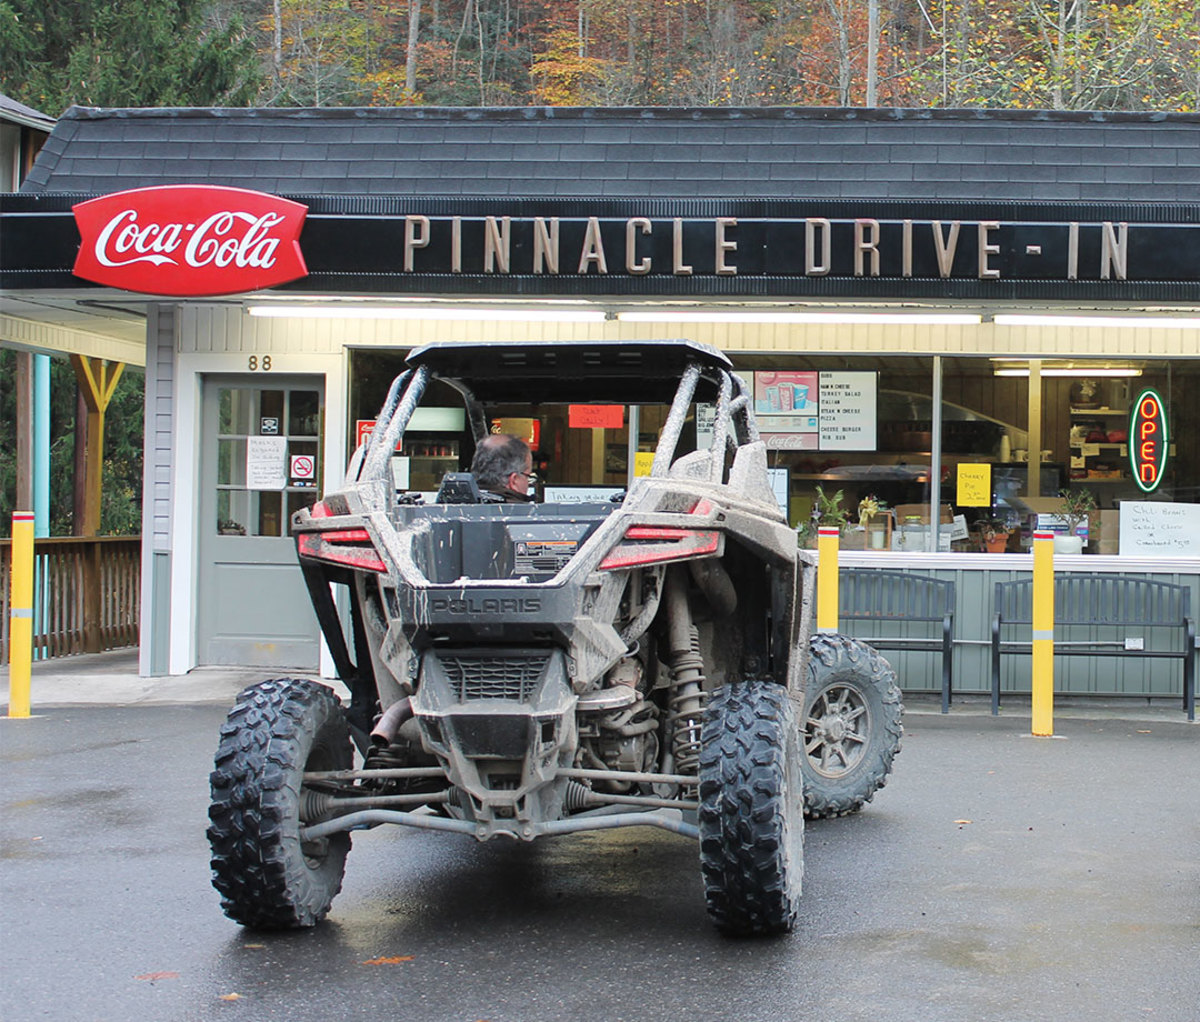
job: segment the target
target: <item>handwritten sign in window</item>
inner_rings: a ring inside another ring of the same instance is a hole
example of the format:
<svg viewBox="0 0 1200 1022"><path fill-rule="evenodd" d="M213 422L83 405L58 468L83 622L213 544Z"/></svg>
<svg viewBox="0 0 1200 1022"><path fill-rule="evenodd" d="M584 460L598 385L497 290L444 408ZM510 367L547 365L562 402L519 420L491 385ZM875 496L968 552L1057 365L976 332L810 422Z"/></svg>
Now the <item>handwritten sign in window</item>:
<svg viewBox="0 0 1200 1022"><path fill-rule="evenodd" d="M592 428L605 428L620 429L624 424L624 416L625 408L621 405L572 405L568 406L568 427L573 429Z"/></svg>
<svg viewBox="0 0 1200 1022"><path fill-rule="evenodd" d="M286 466L287 448L287 441L285 437L277 436L251 436L247 438L246 461L246 487L252 490L283 490L287 485Z"/></svg>
<svg viewBox="0 0 1200 1022"><path fill-rule="evenodd" d="M1200 556L1200 504L1147 501L1142 502L1122 501L1120 505L1119 550L1121 555L1158 557Z"/></svg>
<svg viewBox="0 0 1200 1022"><path fill-rule="evenodd" d="M970 507L990 507L992 502L991 497L991 463L960 463L957 467L957 483L956 502L959 506Z"/></svg>

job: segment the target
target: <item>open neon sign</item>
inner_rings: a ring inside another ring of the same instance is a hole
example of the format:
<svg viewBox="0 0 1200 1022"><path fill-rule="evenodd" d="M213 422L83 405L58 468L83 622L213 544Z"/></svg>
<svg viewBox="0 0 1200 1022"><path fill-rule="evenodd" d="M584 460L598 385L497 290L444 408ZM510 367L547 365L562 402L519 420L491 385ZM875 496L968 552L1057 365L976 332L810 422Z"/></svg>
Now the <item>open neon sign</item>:
<svg viewBox="0 0 1200 1022"><path fill-rule="evenodd" d="M1148 493L1154 491L1160 484L1164 473L1168 452L1168 427L1165 406L1159 394L1153 388L1145 388L1138 397L1132 409L1129 433L1129 455L1133 477L1140 489Z"/></svg>

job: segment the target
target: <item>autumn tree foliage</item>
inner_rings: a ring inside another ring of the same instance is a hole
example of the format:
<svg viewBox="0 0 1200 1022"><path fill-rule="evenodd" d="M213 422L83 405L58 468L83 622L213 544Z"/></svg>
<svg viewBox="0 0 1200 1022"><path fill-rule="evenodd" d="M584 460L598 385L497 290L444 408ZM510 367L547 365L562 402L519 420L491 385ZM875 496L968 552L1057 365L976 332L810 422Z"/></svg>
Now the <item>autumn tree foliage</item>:
<svg viewBox="0 0 1200 1022"><path fill-rule="evenodd" d="M59 62L64 93L78 102L168 102L202 93L233 105L599 105L766 105L1047 108L1113 110L1197 110L1200 106L1200 7L1195 0L569 0L125 0L116 6L94 0L0 0L0 54L17 73L7 77L5 88L28 101L22 81L53 81ZM39 13L120 11L121 25L140 24L151 38L168 12L182 26L183 55L206 45L222 59L205 65L215 87L197 91L196 65L174 57L153 67L136 46L108 44L100 17L75 17L82 29L76 49L46 46ZM85 73L89 60L114 87L96 90L97 75ZM178 89L164 86L163 75L186 79ZM232 41L248 40L250 52L230 49ZM248 65L229 77L235 57Z"/></svg>

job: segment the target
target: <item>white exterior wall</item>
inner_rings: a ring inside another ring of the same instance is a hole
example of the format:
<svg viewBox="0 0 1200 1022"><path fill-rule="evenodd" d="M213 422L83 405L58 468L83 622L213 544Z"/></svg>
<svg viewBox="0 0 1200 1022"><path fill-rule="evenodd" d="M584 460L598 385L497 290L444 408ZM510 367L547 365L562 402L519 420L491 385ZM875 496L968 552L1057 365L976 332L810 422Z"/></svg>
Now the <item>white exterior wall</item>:
<svg viewBox="0 0 1200 1022"><path fill-rule="evenodd" d="M777 351L852 354L905 354L1026 358L1161 358L1200 357L1200 328L1002 326L988 321L977 325L930 325L703 323L630 323L613 320L597 323L427 320L274 318L252 317L239 307L191 305L181 311L180 354L276 354L292 356L338 353L349 347L413 347L438 341L628 340L684 337L729 351L756 352ZM1010 306L1004 312L1048 312ZM952 306L935 311L953 312Z"/></svg>
<svg viewBox="0 0 1200 1022"><path fill-rule="evenodd" d="M1008 327L986 322L978 325L690 324L489 322L428 320L269 318L251 317L241 306L194 304L151 307L146 355L146 496L143 513L146 547L143 568L141 673L183 673L197 665L196 620L201 382L204 373L248 374L251 356L271 355L272 372L314 374L325 378L324 488L339 488L349 452L345 449L348 349L358 347L413 347L437 341L623 340L684 337L731 351L1029 357L1118 357L1163 358L1200 356L1200 330L1193 328L1118 328ZM169 649L163 657L151 649L156 608L161 622L165 594L169 617ZM169 593L154 593L154 558L169 562ZM332 674L332 663L322 649L322 673ZM1092 555L1086 565L1100 570L1099 558Z"/></svg>
<svg viewBox="0 0 1200 1022"><path fill-rule="evenodd" d="M143 512L144 537L142 631L141 673L183 674L197 665L198 521L200 466L202 381L205 374L248 374L249 355L272 354L272 373L322 376L325 396L324 489L335 489L341 484L348 455L345 442L346 352L340 345L328 344L322 351L307 343L301 351L285 326L217 310L185 306L168 315L173 329L159 328L156 339L159 355L169 351L169 358L157 362L147 350L146 489ZM168 652L152 666L152 633L156 601L169 600ZM169 593L154 593L152 561L156 555L170 557ZM334 667L322 647L321 673L331 675ZM260 370L253 374L260 382L269 374Z"/></svg>

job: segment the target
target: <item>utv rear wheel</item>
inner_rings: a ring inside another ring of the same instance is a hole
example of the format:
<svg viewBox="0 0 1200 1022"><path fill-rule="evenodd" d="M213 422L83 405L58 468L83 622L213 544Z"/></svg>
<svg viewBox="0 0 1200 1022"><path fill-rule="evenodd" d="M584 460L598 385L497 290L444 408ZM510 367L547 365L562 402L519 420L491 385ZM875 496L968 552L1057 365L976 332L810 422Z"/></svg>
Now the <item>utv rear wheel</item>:
<svg viewBox="0 0 1200 1022"><path fill-rule="evenodd" d="M903 708L895 671L869 644L834 632L813 635L810 645L810 668L803 721L805 815L811 818L835 817L857 812L885 785L901 743Z"/></svg>
<svg viewBox="0 0 1200 1022"><path fill-rule="evenodd" d="M730 684L715 692L706 710L702 733L699 822L701 867L709 916L721 931L735 935L763 935L790 932L796 920L803 875L803 829L801 755L798 729L786 690L773 682L753 681Z"/></svg>
<svg viewBox="0 0 1200 1022"><path fill-rule="evenodd" d="M212 775L209 836L213 884L222 896L222 907L228 916L249 928L282 929L311 926L323 919L340 889L351 838L345 833L307 842L300 841L304 771L349 769L353 764L348 729L338 700L329 688L304 680L276 679L243 689L223 726Z"/></svg>

